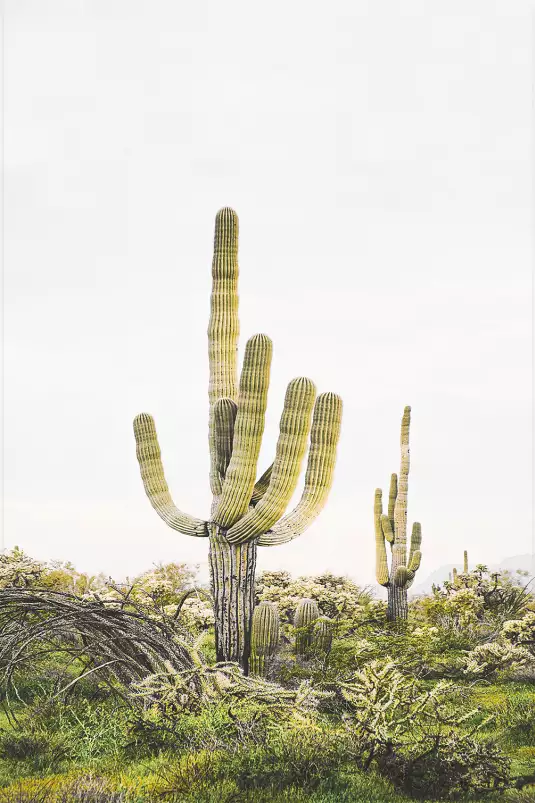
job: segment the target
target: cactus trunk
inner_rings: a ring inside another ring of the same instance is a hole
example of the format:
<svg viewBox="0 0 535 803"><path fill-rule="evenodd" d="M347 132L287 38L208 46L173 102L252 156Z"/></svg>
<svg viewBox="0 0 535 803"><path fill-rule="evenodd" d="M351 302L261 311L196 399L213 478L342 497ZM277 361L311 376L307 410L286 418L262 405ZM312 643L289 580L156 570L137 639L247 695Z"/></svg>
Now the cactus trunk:
<svg viewBox="0 0 535 803"><path fill-rule="evenodd" d="M388 600L387 605L387 619L391 622L400 622L408 620L408 591L407 587L391 585L387 587Z"/></svg>
<svg viewBox="0 0 535 803"><path fill-rule="evenodd" d="M209 538L210 542L209 559L214 605L216 652L217 661L231 661L239 663L247 674L250 654L250 635L254 604L254 582L257 554L256 541L249 541L242 544L230 544L218 527L212 526Z"/></svg>

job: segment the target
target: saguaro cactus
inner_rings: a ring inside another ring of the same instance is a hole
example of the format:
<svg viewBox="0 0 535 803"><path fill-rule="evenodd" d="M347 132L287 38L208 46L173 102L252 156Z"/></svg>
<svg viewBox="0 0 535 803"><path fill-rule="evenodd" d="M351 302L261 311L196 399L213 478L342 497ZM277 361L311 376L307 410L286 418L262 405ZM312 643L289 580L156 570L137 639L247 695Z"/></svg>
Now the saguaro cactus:
<svg viewBox="0 0 535 803"><path fill-rule="evenodd" d="M309 655L313 640L313 625L320 616L320 611L317 602L311 599L306 598L299 601L296 610L294 618L294 625L296 629L296 643L295 641L296 652L301 658L305 658Z"/></svg>
<svg viewBox="0 0 535 803"><path fill-rule="evenodd" d="M469 569L468 568L468 554L467 550L464 550L463 561L463 572L464 574L468 574Z"/></svg>
<svg viewBox="0 0 535 803"><path fill-rule="evenodd" d="M280 635L280 626L278 608L273 602L261 601L254 611L252 620L250 669L253 674L264 675L268 667L269 660L274 654L278 646Z"/></svg>
<svg viewBox="0 0 535 803"><path fill-rule="evenodd" d="M410 463L409 450L409 436L411 407L407 406L404 411L401 427L401 463L399 481L396 474L392 474L389 493L388 514L383 514L382 497L382 489L376 489L374 511L376 546L376 581L387 588L388 598L387 617L389 621L406 620L408 615L408 598L407 591L413 581L421 560L421 526L417 521L413 524L409 556L407 560L407 511L408 479ZM391 564L389 570L386 546L387 541L391 546Z"/></svg>
<svg viewBox="0 0 535 803"><path fill-rule="evenodd" d="M247 341L239 385L237 381L238 303L238 217L232 209L224 208L216 216L212 278L211 311L208 330L209 358L209 420L210 484L213 497L210 516L206 521L180 511L173 502L165 479L154 421L146 412L137 416L134 423L138 459L146 493L155 510L169 526L184 534L210 538L209 558L214 604L217 660L238 661L247 672L250 649L250 632L254 603L254 580L257 546L271 546L287 542L302 534L313 521L325 504L332 481L342 413L342 400L334 393L323 393L316 398L316 389L310 379L301 377L291 381L287 388L274 462L255 484L257 462L263 433L272 351L272 341L264 334L256 334ZM300 501L291 513L283 515L296 486L310 431L310 444L304 490Z"/></svg>

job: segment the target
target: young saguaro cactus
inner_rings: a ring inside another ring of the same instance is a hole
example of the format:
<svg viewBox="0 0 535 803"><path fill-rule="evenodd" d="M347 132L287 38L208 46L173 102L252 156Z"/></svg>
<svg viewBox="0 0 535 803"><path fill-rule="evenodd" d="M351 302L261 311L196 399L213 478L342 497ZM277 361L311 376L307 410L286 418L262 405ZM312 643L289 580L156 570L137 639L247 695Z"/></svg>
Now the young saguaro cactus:
<svg viewBox="0 0 535 803"><path fill-rule="evenodd" d="M342 401L335 393L322 393L316 399L316 388L309 378L302 377L292 380L287 388L274 461L255 484L257 464L263 434L272 352L272 341L264 334L256 334L247 341L239 384L237 379L238 307L238 217L232 209L224 208L216 215L212 277L211 311L208 329L210 485L213 497L210 518L196 518L178 509L172 500L165 477L153 418L144 412L135 418L134 425L138 460L146 493L155 510L168 526L184 534L210 538L209 558L214 605L217 661L238 661L247 673L250 650L250 634L254 603L254 578L258 546L271 546L287 542L302 534L315 519L325 504L332 482L342 414ZM283 515L296 487L309 435L309 454L303 494L295 510Z"/></svg>
<svg viewBox="0 0 535 803"><path fill-rule="evenodd" d="M469 569L468 568L468 554L467 550L464 550L463 559L463 574L468 574Z"/></svg>
<svg viewBox="0 0 535 803"><path fill-rule="evenodd" d="M387 617L389 621L407 620L408 614L408 589L412 584L421 560L421 525L417 522L413 523L410 550L407 559L407 513L408 479L410 463L409 450L409 436L411 409L408 405L404 411L401 427L401 463L399 481L396 474L392 474L389 493L388 514L383 514L382 489L376 489L374 511L376 546L376 581L387 588L388 598ZM389 569L386 546L387 541L391 548L391 564Z"/></svg>
<svg viewBox="0 0 535 803"><path fill-rule="evenodd" d="M304 659L309 656L313 641L313 626L320 616L319 606L315 600L306 598L299 601L296 610L294 618L294 625L296 629L296 638L295 645L297 655Z"/></svg>
<svg viewBox="0 0 535 803"><path fill-rule="evenodd" d="M280 633L280 621L277 607L273 602L261 601L254 611L252 620L251 641L250 672L261 676L265 674L269 664L269 660L274 654L279 643Z"/></svg>

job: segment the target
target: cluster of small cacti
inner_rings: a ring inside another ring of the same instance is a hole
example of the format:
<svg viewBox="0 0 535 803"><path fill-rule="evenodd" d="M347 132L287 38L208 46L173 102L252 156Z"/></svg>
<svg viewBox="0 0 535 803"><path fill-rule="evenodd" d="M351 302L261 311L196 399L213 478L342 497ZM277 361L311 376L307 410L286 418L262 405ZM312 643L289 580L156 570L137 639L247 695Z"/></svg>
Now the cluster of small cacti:
<svg viewBox="0 0 535 803"><path fill-rule="evenodd" d="M409 452L409 436L411 408L407 406L404 411L401 427L401 464L399 482L396 474L392 474L389 493L388 514L383 514L382 489L376 489L375 494L374 514L376 545L376 575L378 584L387 587L388 599L388 610L387 614L389 621L405 620L408 616L407 590L412 584L421 560L421 525L417 522L413 523L410 550L407 558L407 509L408 479L410 463ZM386 546L387 541L391 549L391 564L389 569Z"/></svg>
<svg viewBox="0 0 535 803"><path fill-rule="evenodd" d="M287 542L302 534L315 519L325 504L332 482L342 414L342 401L335 393L322 393L316 399L316 388L310 379L303 377L292 380L287 388L274 462L255 483L264 426L272 353L272 341L264 334L256 334L247 341L239 385L237 380L238 304L238 217L232 209L226 208L217 213L212 270L211 312L208 330L209 350L209 416L210 484L213 496L210 519L203 520L178 510L172 499L165 477L153 418L145 412L135 418L134 425L138 459L145 490L153 507L166 524L184 534L210 538L209 558L216 633L217 661L238 661L247 672L254 602L254 580L257 546L271 546ZM302 497L294 510L284 515L296 487L309 436L308 463Z"/></svg>
<svg viewBox="0 0 535 803"><path fill-rule="evenodd" d="M262 601L255 609L253 614L251 634L251 654L249 667L252 674L263 676L268 672L270 662L279 646L280 632L279 612L276 605L272 602Z"/></svg>

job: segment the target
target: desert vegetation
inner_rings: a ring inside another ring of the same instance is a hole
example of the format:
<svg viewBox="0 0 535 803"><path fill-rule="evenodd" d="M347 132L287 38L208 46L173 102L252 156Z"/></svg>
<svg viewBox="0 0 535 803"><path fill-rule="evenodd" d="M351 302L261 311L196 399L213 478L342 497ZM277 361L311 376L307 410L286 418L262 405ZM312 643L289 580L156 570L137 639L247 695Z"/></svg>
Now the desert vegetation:
<svg viewBox="0 0 535 803"><path fill-rule="evenodd" d="M433 588L433 593L409 598L408 591L420 566L422 530L416 521L407 551L410 406L401 417L401 470L391 478L387 513L383 512L382 491L375 491L376 581L387 590L387 602L344 576L292 577L285 571L256 573L257 547L277 546L301 535L322 511L333 480L342 409L341 399L331 391L318 396L312 380L301 376L288 384L273 463L257 478L257 463L264 426L272 347L267 335L254 335L247 343L239 384L237 378L238 300L238 219L227 207L216 218L209 329L209 426L211 513L205 520L183 512L173 502L166 481L153 418L144 412L134 419L136 450L145 492L158 515L175 531L208 540L210 583L202 587L193 568L183 563L159 565L124 583L79 572L71 563L37 561L17 548L0 556L0 802L39 803L140 803L152 801L313 801L385 803L415 800L528 801L535 795L535 600L525 577L491 572L481 563L470 572L465 551L463 571ZM307 448L308 460L302 497L294 510L286 514Z"/></svg>
<svg viewBox="0 0 535 803"><path fill-rule="evenodd" d="M0 746L0 801L175 801L294 800L299 801L532 800L535 789L535 602L522 576L490 574L482 565L434 588L433 593L410 600L405 625L389 621L387 604L347 578L330 575L294 578L285 572L262 572L256 580L250 672L247 676L237 662L217 661L211 593L195 582L195 570L183 564L160 565L123 584L77 572L71 564L43 564L15 549L1 557L0 619L2 687Z"/></svg>

